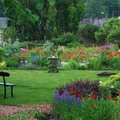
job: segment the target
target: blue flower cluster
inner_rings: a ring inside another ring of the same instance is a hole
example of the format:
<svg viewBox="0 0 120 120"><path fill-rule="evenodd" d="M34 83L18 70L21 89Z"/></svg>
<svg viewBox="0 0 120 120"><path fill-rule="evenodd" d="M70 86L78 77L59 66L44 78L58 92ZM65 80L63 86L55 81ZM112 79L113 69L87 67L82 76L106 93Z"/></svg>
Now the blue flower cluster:
<svg viewBox="0 0 120 120"><path fill-rule="evenodd" d="M35 56L31 56L31 62L35 63L39 63L41 59L41 57L39 56L33 55Z"/></svg>
<svg viewBox="0 0 120 120"><path fill-rule="evenodd" d="M82 101L78 96L77 99L75 95L70 95L68 91L66 89L62 94L61 96L58 92L55 93L53 101L53 105L54 105L58 102L56 101L59 101L66 104L72 105L72 103L73 103L77 104L81 106L82 102Z"/></svg>

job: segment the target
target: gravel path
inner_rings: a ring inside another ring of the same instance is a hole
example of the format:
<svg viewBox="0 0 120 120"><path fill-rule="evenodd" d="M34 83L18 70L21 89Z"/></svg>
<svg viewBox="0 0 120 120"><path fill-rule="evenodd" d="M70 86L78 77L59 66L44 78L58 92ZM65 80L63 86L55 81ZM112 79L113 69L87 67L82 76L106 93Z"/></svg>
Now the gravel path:
<svg viewBox="0 0 120 120"><path fill-rule="evenodd" d="M52 108L52 106L48 104L41 104L43 105L38 104L36 105L28 105L14 106L0 105L0 116L7 116L11 115L16 112L19 112L27 110L35 110L40 112L44 112L48 113Z"/></svg>

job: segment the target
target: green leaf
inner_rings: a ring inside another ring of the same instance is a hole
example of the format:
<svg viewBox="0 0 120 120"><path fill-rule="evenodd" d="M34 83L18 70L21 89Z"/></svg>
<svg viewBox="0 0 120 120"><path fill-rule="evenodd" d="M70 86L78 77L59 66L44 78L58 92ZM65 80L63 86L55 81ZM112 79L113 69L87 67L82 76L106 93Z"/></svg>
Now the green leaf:
<svg viewBox="0 0 120 120"><path fill-rule="evenodd" d="M50 5L53 6L55 4L55 0L48 0Z"/></svg>
<svg viewBox="0 0 120 120"><path fill-rule="evenodd" d="M39 16L34 14L32 16L36 23L39 19Z"/></svg>
<svg viewBox="0 0 120 120"><path fill-rule="evenodd" d="M39 16L35 15L36 14L32 14L28 16L29 19L33 24L39 20Z"/></svg>

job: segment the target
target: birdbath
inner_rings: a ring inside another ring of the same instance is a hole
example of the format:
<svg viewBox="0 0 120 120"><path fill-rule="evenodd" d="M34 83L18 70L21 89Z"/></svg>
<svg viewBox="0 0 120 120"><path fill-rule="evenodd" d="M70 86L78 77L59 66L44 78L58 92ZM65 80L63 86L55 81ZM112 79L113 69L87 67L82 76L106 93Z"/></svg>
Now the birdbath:
<svg viewBox="0 0 120 120"><path fill-rule="evenodd" d="M53 73L58 73L59 72L58 67L58 57L52 56L53 57L49 57L49 68L48 72Z"/></svg>

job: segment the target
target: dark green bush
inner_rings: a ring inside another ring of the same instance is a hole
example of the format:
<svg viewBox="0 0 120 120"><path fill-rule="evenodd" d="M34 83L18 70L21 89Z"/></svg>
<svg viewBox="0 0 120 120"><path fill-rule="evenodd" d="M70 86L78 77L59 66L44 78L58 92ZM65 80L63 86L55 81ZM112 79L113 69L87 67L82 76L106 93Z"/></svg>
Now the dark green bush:
<svg viewBox="0 0 120 120"><path fill-rule="evenodd" d="M77 41L77 37L72 33L69 32L62 35L60 35L56 38L53 38L52 41L53 41L55 45L64 45L65 46L69 43L74 42L72 41Z"/></svg>
<svg viewBox="0 0 120 120"><path fill-rule="evenodd" d="M111 30L111 31L107 37L107 41L111 42L112 43L117 44L120 49L120 25L118 28Z"/></svg>
<svg viewBox="0 0 120 120"><path fill-rule="evenodd" d="M84 40L83 43L88 43L86 44L91 43L93 44L96 43L95 32L97 32L99 29L99 27L95 25L90 24L86 24L88 25L80 26L78 33L78 37L79 35L81 40L82 38Z"/></svg>
<svg viewBox="0 0 120 120"><path fill-rule="evenodd" d="M120 38L119 40L120 36L120 19L116 18L111 18L107 23L100 27L99 31L95 33L95 37L98 43L100 44L104 44L108 42L118 44L120 47L120 41L119 43Z"/></svg>

